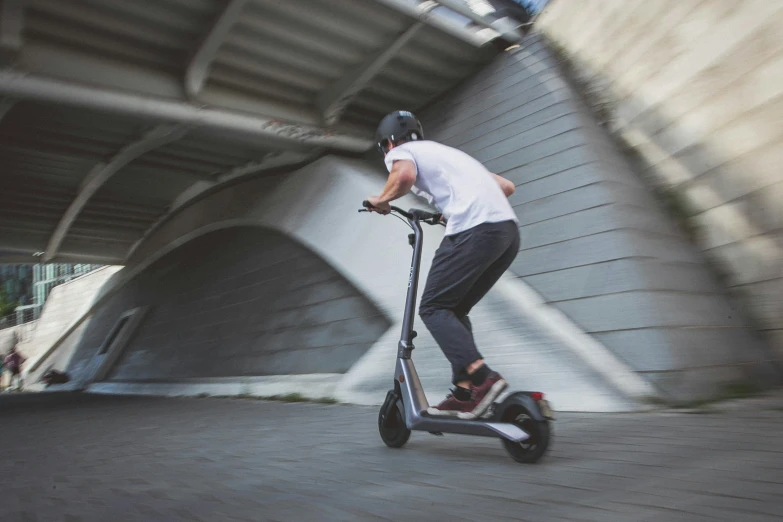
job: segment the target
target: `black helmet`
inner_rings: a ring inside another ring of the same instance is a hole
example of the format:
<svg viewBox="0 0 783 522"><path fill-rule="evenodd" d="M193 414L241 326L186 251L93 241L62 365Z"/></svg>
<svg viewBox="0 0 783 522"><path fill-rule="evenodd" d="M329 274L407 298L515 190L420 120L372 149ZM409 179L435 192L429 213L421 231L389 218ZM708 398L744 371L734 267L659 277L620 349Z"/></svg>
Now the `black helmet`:
<svg viewBox="0 0 783 522"><path fill-rule="evenodd" d="M375 140L380 150L384 153L388 152L390 143L396 145L403 140L419 140L423 139L423 131L421 123L411 112L405 111L394 111L383 118L380 123L376 131Z"/></svg>

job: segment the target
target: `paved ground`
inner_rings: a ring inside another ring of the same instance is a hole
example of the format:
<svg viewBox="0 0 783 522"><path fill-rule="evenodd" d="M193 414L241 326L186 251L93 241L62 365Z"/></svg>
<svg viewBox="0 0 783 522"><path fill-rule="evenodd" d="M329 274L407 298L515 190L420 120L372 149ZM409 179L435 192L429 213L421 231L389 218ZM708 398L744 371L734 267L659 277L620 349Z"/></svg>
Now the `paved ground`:
<svg viewBox="0 0 783 522"><path fill-rule="evenodd" d="M562 414L555 427L557 437L551 453L537 466L511 462L497 440L414 434L406 448L395 450L384 447L377 436L375 408L275 403L243 399L171 399L38 395L0 398L0 485L2 521L207 521L440 520L572 520L621 521L779 520L783 515L783 399L745 403L747 408L729 407L723 413L585 414Z"/></svg>

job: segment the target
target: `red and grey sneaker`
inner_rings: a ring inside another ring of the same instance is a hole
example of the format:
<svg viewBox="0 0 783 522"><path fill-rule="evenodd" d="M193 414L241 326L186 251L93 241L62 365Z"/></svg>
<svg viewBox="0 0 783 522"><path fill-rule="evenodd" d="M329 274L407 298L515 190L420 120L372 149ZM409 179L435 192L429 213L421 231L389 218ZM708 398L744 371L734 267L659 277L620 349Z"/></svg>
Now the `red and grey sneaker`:
<svg viewBox="0 0 783 522"><path fill-rule="evenodd" d="M465 401L458 400L451 392L442 402L434 406L430 406L427 410L427 414L434 416L456 416L471 412L476 405L472 399Z"/></svg>
<svg viewBox="0 0 783 522"><path fill-rule="evenodd" d="M467 411L458 413L458 417L462 419L473 419L479 417L485 413L494 401L503 391L507 386L507 382L503 379L501 375L494 371L492 371L481 385L473 386L473 391L471 403L473 407Z"/></svg>

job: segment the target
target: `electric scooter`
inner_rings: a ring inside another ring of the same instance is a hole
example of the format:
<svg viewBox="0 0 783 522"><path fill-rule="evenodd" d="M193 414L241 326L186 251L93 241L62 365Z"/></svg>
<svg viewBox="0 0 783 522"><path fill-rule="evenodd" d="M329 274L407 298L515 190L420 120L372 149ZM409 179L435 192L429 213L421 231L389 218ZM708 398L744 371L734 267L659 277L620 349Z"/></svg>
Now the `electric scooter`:
<svg viewBox="0 0 783 522"><path fill-rule="evenodd" d="M402 332L399 344L393 387L388 393L379 413L378 425L381 438L388 447L401 448L408 440L412 431L425 431L438 436L448 433L500 438L506 450L515 461L523 463L535 463L542 457L549 447L551 435L551 423L555 418L553 410L541 391L520 391L508 394L502 402L492 404L485 414L478 418L467 420L454 417L430 416L427 412L429 405L412 360L413 340L418 334L413 328L423 239L422 222L432 225L443 225L441 214L414 209L408 211L392 206L392 212L402 216L413 231L408 237L413 253L403 320ZM372 206L367 200L358 212L369 212Z"/></svg>

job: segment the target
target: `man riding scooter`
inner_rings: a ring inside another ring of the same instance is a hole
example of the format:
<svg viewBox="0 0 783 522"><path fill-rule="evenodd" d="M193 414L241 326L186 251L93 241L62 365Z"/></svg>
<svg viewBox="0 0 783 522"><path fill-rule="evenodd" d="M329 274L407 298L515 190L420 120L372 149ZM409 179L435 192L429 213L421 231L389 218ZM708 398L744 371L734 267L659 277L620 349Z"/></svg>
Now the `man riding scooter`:
<svg viewBox="0 0 783 522"><path fill-rule="evenodd" d="M514 193L514 185L508 180L490 172L478 161L460 150L432 141L424 140L422 125L414 115L406 111L395 111L382 119L376 133L376 141L385 158L389 176L381 194L366 198L375 211L387 215L391 210L389 203L411 192L425 198L438 209L447 221L444 239L435 254L420 303L419 315L451 364L453 390L441 403L426 410L430 415L449 416L470 419L481 416L508 385L506 381L486 364L475 343L468 314L506 271L518 253L520 240L517 217L507 198Z"/></svg>

